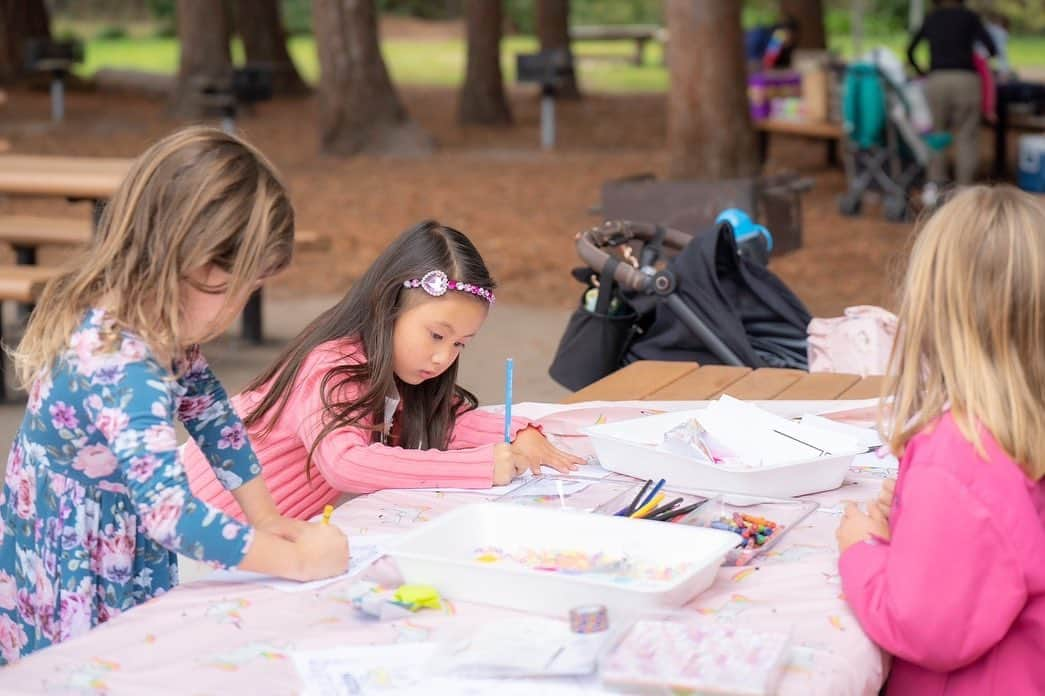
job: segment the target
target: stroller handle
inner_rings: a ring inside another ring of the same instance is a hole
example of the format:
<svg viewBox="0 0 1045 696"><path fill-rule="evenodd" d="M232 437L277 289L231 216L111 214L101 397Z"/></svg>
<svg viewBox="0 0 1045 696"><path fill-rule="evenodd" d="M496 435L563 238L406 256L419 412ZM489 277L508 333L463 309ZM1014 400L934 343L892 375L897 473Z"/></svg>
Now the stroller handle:
<svg viewBox="0 0 1045 696"><path fill-rule="evenodd" d="M623 245L632 241L649 242L657 236L658 228L664 231L663 245L681 250L688 244L692 237L680 231L651 223L636 222L624 220L612 220L577 234L576 243L578 253L582 260L599 274L610 259L610 254L603 248ZM614 270L614 280L623 288L635 291L645 291L652 280L651 276L626 263L619 263Z"/></svg>

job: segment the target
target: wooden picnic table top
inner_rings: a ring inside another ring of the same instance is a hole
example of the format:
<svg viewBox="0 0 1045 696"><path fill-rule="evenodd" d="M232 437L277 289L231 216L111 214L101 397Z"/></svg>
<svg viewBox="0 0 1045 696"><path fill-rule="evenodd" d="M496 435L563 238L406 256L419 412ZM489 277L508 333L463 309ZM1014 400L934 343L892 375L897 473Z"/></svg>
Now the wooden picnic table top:
<svg viewBox="0 0 1045 696"><path fill-rule="evenodd" d="M44 155L1 155L0 160L0 194L48 196L89 199L106 199L112 196L129 169L133 160L129 158L75 157Z"/></svg>
<svg viewBox="0 0 1045 696"><path fill-rule="evenodd" d="M570 27L569 32L572 39L588 40L645 39L659 39L664 31L659 25L650 25L578 25Z"/></svg>
<svg viewBox="0 0 1045 696"><path fill-rule="evenodd" d="M879 397L883 382L881 377L834 373L809 373L798 370L774 368L752 368L715 365L702 365L692 362L639 361L625 367L571 395L564 402L643 400L654 401L691 400L706 400L728 395L747 400L814 400L865 399Z"/></svg>

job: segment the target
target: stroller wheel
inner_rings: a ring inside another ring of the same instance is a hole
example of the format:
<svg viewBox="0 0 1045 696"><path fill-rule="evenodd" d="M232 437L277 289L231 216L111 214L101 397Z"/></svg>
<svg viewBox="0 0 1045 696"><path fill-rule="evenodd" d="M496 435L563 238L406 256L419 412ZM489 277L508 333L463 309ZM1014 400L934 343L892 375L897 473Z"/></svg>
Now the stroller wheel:
<svg viewBox="0 0 1045 696"><path fill-rule="evenodd" d="M908 207L907 202L904 197L896 196L892 196L885 199L884 204L884 214L887 220L894 222L905 222L908 218Z"/></svg>
<svg viewBox="0 0 1045 696"><path fill-rule="evenodd" d="M861 194L849 192L841 196L838 201L839 211L842 215L849 216L854 216L859 215L862 205L862 198Z"/></svg>

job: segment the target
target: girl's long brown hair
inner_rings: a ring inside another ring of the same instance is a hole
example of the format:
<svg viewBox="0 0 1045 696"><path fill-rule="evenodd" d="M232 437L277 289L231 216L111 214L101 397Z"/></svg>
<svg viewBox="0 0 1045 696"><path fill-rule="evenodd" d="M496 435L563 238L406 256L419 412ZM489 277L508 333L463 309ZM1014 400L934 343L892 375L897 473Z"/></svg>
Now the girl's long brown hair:
<svg viewBox="0 0 1045 696"><path fill-rule="evenodd" d="M379 441L384 418L385 397L399 391L402 401L399 438L403 447L446 449L457 416L478 406L476 397L456 384L458 369L457 361L437 377L412 386L398 379L393 372L393 327L404 309L406 293L404 281L419 278L432 270L441 270L451 279L493 290L496 285L477 249L463 233L433 221L426 221L402 233L374 262L341 301L323 313L292 341L276 361L246 389L253 392L269 385L263 398L244 419L253 436L266 436L280 418L306 358L319 346L335 339L356 339L361 343L365 357L364 362L339 365L324 375L320 387L325 414L323 427L310 449L307 468L320 441L332 432L345 426L371 429L373 443ZM349 385L359 385L360 396L350 402L338 398Z"/></svg>
<svg viewBox="0 0 1045 696"><path fill-rule="evenodd" d="M244 298L258 281L288 265L293 252L294 211L273 166L252 145L212 127L189 127L160 140L138 157L103 212L91 246L45 287L14 357L19 380L26 389L53 365L82 321L86 310L104 301L117 326L140 335L160 361L170 361L185 348L180 333L180 290L190 274L211 264L232 275L226 298Z"/></svg>
<svg viewBox="0 0 1045 696"><path fill-rule="evenodd" d="M1045 226L1045 207L1030 195L1008 186L977 186L961 190L923 225L911 254L899 317L899 332L892 354L886 393L894 398L883 425L894 453L901 454L907 442L949 408L964 436L984 455L980 429L985 429L1034 482L1045 477Z"/></svg>

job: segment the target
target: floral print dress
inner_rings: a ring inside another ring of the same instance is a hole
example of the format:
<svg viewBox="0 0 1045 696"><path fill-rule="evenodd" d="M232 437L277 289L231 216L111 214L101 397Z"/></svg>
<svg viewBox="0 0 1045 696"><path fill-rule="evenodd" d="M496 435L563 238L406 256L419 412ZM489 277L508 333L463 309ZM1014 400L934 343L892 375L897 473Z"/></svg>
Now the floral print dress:
<svg viewBox="0 0 1045 696"><path fill-rule="evenodd" d="M91 310L70 340L68 348L51 372L31 385L26 415L12 445L0 500L0 665L79 634L173 587L177 582L177 552L222 568L238 565L252 541L253 530L192 496L177 451L174 417L178 417L206 454L223 485L232 490L260 474L260 466L225 392L197 350L190 350L174 372L158 363L140 337L116 330L103 310Z"/></svg>

